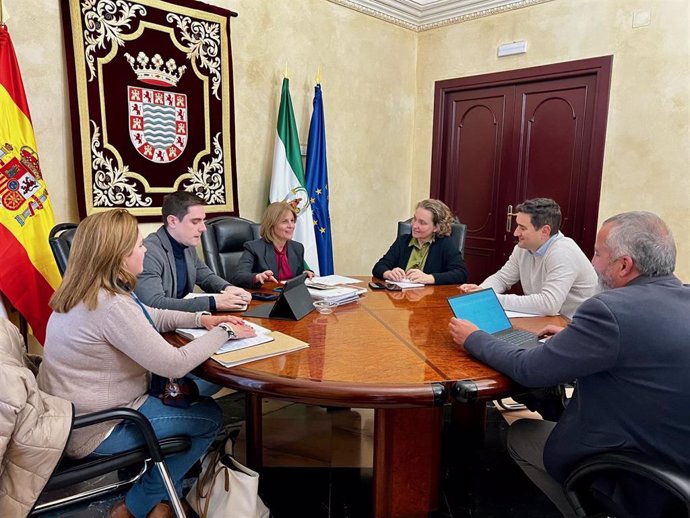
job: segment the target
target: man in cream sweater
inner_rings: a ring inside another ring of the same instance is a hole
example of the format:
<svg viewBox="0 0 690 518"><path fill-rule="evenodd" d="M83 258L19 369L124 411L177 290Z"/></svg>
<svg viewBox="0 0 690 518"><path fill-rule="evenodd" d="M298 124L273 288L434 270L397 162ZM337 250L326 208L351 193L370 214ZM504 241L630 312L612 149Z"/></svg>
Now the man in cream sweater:
<svg viewBox="0 0 690 518"><path fill-rule="evenodd" d="M507 262L500 270L483 281L481 285L463 284L460 288L464 293L486 288L494 288L504 309L541 315L561 315L571 318L581 303L596 293L597 277L591 263L576 243L559 232L561 217L560 207L554 200L547 198L533 198L517 206L516 225L514 235L518 238L518 242ZM517 282L521 283L524 295L504 294Z"/></svg>

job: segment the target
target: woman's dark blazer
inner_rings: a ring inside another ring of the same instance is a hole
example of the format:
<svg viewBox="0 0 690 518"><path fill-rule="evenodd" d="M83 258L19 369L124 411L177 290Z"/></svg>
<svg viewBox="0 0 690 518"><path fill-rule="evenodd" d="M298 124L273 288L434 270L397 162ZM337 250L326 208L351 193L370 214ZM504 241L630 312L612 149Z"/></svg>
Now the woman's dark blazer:
<svg viewBox="0 0 690 518"><path fill-rule="evenodd" d="M423 271L434 276L435 284L461 284L466 282L468 275L462 255L451 239L444 236L437 236L430 247ZM374 266L372 272L375 277L383 279L383 273L396 267L405 269L413 249L409 245L412 237L410 233L399 236L386 253Z"/></svg>
<svg viewBox="0 0 690 518"><path fill-rule="evenodd" d="M275 255L274 247L272 243L262 238L244 243L244 251L232 277L229 281L236 286L247 287L255 287L254 280L254 276L267 270L271 270L277 279L279 270ZM302 244L293 240L291 240L286 243L287 249L288 264L294 276L298 276L304 272L304 248Z"/></svg>

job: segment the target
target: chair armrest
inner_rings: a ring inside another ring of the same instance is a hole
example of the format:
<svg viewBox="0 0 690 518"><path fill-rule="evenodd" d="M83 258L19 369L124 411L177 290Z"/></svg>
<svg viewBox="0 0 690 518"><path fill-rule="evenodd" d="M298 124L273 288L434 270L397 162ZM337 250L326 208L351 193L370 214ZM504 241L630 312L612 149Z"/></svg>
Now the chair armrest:
<svg viewBox="0 0 690 518"><path fill-rule="evenodd" d="M115 408L74 417L73 429L81 428L92 425L112 420L123 420L132 422L139 429L143 436L148 450L154 462L162 462L163 456L157 438L149 420L142 413L130 408Z"/></svg>
<svg viewBox="0 0 690 518"><path fill-rule="evenodd" d="M657 484L676 496L684 502L690 513L690 474L684 472L679 468L659 460L637 453L622 453L612 452L597 455L585 460L576 466L566 480L564 485L566 494L571 503L579 504L577 492L582 484L587 484L597 475L615 471L621 471L640 476Z"/></svg>

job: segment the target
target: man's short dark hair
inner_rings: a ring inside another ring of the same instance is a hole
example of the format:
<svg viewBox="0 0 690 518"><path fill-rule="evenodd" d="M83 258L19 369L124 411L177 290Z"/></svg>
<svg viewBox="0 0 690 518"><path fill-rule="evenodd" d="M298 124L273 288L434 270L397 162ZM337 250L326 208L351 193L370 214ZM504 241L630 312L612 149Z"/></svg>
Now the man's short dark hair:
<svg viewBox="0 0 690 518"><path fill-rule="evenodd" d="M164 224L167 228L167 217L171 215L175 216L178 220L182 220L188 211L189 207L199 205L205 205L205 201L195 194L185 191L177 191L164 197L162 208L162 215Z"/></svg>
<svg viewBox="0 0 690 518"><path fill-rule="evenodd" d="M550 235L552 236L559 232L561 220L561 211L559 205L553 200L549 198L533 198L523 202L516 207L516 212L530 215L530 220L535 229L539 229L546 225L550 225Z"/></svg>

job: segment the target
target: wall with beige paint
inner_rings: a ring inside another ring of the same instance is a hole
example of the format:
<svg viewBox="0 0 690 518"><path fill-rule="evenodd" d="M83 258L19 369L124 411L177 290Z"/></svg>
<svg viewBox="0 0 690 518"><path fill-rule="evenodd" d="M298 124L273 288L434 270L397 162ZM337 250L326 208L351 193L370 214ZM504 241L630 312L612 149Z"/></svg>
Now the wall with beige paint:
<svg viewBox="0 0 690 518"><path fill-rule="evenodd" d="M231 8L240 14L233 22L233 32L238 171L240 175L240 207L243 215L253 219L259 218L268 196L275 132L275 117L280 94L279 87L286 61L290 72L291 92L302 144L306 145L313 95L314 79L319 68L323 86L327 135L330 202L336 272L344 274L367 274L394 235L394 226L380 233L371 231L371 220L393 221L407 216L409 205L415 94L416 35L409 31L322 0L296 1L287 0L269 1L245 0L231 3Z"/></svg>
<svg viewBox="0 0 690 518"><path fill-rule="evenodd" d="M555 0L547 3L420 33L418 43L414 170L419 174L412 176L411 199L422 197L429 193L433 114L434 81L605 55L614 55L599 221L616 213L631 210L648 210L656 212L670 224L678 242L677 275L690 282L690 168L690 35L690 4L684 0ZM522 55L496 58L498 44L526 39L529 51ZM651 9L651 25L632 29L633 12L643 9Z"/></svg>
<svg viewBox="0 0 690 518"><path fill-rule="evenodd" d="M315 73L320 66L324 91L336 270L344 274L366 274L393 238L395 220L408 216L415 201L428 195L434 82L438 80L608 54L615 55L600 217L635 208L655 210L670 222L677 237L686 237L690 230L690 134L690 41L686 33L690 9L684 0L559 0L417 34L324 0L213 0L217 4L240 13L232 22L240 209L242 217L258 220L267 198L281 79L287 61L300 138L306 145ZM11 17L8 23L23 73L42 162L58 221L75 221L77 217L66 80L59 2L52 0L4 0ZM496 59L497 44L520 39L528 40L530 48L527 55ZM679 245L679 276L690 281L690 246L685 238ZM652 24L646 28L631 29L632 11L647 7L652 8ZM144 225L145 234L154 226Z"/></svg>
<svg viewBox="0 0 690 518"><path fill-rule="evenodd" d="M415 79L416 33L323 0L215 0L211 3L234 10L240 15L231 22L235 84L237 168L240 213L244 217L258 221L267 203L281 83L286 64L289 72L291 94L301 141L306 146L313 96L314 79L319 68L324 95L327 135L332 224L336 270L343 274L367 274L394 236L395 228L389 224L381 233L372 230L372 220L389 222L408 217L415 99ZM78 217L72 158L66 73L58 2L54 0L5 0L11 18L8 22L24 78L44 174L52 197L57 221L76 221ZM156 227L152 223L141 225L145 235Z"/></svg>

